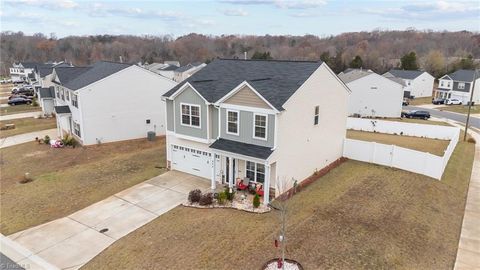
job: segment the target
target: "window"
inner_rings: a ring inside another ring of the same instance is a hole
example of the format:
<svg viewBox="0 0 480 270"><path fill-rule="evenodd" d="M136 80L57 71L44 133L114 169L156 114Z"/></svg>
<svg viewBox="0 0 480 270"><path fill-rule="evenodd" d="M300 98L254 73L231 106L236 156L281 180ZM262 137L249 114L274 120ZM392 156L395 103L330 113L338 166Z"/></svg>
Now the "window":
<svg viewBox="0 0 480 270"><path fill-rule="evenodd" d="M77 109L78 107L78 95L73 93L71 99L71 101L72 105L76 107Z"/></svg>
<svg viewBox="0 0 480 270"><path fill-rule="evenodd" d="M267 133L267 117L266 115L258 114L254 114L254 138L262 139L266 139Z"/></svg>
<svg viewBox="0 0 480 270"><path fill-rule="evenodd" d="M79 137L81 137L80 126L79 124L74 122L73 124L74 130L74 134L78 136Z"/></svg>
<svg viewBox="0 0 480 270"><path fill-rule="evenodd" d="M450 87L450 82L447 82L447 87Z"/></svg>
<svg viewBox="0 0 480 270"><path fill-rule="evenodd" d="M183 125L196 127L200 127L200 107L196 105L193 105L181 104L181 124Z"/></svg>
<svg viewBox="0 0 480 270"><path fill-rule="evenodd" d="M445 86L444 85L444 81L441 81L440 84L441 87Z"/></svg>
<svg viewBox="0 0 480 270"><path fill-rule="evenodd" d="M250 180L256 182L264 183L265 179L265 167L263 164L247 161L246 164L246 177Z"/></svg>
<svg viewBox="0 0 480 270"><path fill-rule="evenodd" d="M239 135L239 112L237 111L232 111L228 110L227 113L227 134L230 134Z"/></svg>
<svg viewBox="0 0 480 270"><path fill-rule="evenodd" d="M465 89L465 83L458 83L458 89Z"/></svg>
<svg viewBox="0 0 480 270"><path fill-rule="evenodd" d="M319 121L319 106L315 106L314 113L314 125L318 125Z"/></svg>
<svg viewBox="0 0 480 270"><path fill-rule="evenodd" d="M150 119L146 119L146 124L150 124Z"/></svg>
<svg viewBox="0 0 480 270"><path fill-rule="evenodd" d="M56 94L56 97L59 98L60 98L60 91L58 86L56 86L55 88L56 92L55 90Z"/></svg>
<svg viewBox="0 0 480 270"><path fill-rule="evenodd" d="M67 90L66 93L66 100L69 101L70 99L70 91Z"/></svg>
<svg viewBox="0 0 480 270"><path fill-rule="evenodd" d="M62 100L66 101L65 100L65 91L62 87L61 92L61 96Z"/></svg>

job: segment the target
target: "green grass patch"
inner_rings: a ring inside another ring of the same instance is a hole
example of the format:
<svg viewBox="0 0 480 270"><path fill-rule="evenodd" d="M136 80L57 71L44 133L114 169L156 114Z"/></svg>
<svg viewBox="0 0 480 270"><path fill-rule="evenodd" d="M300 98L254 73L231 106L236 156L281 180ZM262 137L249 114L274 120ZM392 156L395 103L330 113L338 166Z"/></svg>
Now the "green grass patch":
<svg viewBox="0 0 480 270"><path fill-rule="evenodd" d="M3 127L8 124L15 124L15 129L1 130L0 133L0 138L3 138L20 134L49 129L56 128L56 119L54 118L39 119L31 118L23 118L19 119L0 121L0 127Z"/></svg>

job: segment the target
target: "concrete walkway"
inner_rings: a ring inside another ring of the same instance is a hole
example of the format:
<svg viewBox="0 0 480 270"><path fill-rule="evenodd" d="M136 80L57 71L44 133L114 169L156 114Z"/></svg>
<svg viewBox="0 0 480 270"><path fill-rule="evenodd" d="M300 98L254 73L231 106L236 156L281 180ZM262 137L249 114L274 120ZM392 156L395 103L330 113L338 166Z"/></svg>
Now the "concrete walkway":
<svg viewBox="0 0 480 270"><path fill-rule="evenodd" d="M202 190L209 190L210 182L206 179L175 171L170 171L121 192L70 215L8 236L8 238L29 251L27 259L35 256L61 269L77 269L85 264L110 245L129 233L148 223L157 217L186 201L189 191L198 188ZM0 251L20 265L23 261L15 261L6 250Z"/></svg>
<svg viewBox="0 0 480 270"><path fill-rule="evenodd" d="M20 113L5 115L0 115L0 121L10 120L17 119L25 118L36 117L42 114L42 112L40 111L36 111L34 112L30 112Z"/></svg>
<svg viewBox="0 0 480 270"><path fill-rule="evenodd" d="M469 187L464 215L458 250L454 270L467 270L480 269L480 133L472 132L470 134L476 141L474 162Z"/></svg>
<svg viewBox="0 0 480 270"><path fill-rule="evenodd" d="M57 138L57 129L48 129L46 130L38 131L16 135L4 138L0 138L0 148L5 148L11 146L28 142L34 141L36 137L40 138L44 138L47 134L50 138Z"/></svg>

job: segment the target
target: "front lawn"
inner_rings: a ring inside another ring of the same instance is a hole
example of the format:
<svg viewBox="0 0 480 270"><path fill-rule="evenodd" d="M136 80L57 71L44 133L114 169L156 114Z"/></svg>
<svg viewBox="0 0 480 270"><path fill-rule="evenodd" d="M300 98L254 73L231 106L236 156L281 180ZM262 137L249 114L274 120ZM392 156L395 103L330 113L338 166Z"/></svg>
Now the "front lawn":
<svg viewBox="0 0 480 270"><path fill-rule="evenodd" d="M440 107L437 109L443 111L447 111L454 112L464 114L468 114L468 106L464 105L450 105L446 106ZM476 105L471 107L471 114L480 114L480 105Z"/></svg>
<svg viewBox="0 0 480 270"><path fill-rule="evenodd" d="M49 129L56 128L56 119L54 118L37 119L33 118L23 118L19 119L9 120L4 121L0 121L0 127L3 127L8 124L15 124L15 129L1 130L0 133L0 138L2 138L20 134Z"/></svg>
<svg viewBox="0 0 480 270"><path fill-rule="evenodd" d="M432 102L432 97L423 97L419 98L411 99L409 101L410 104L408 105L414 106L418 105L431 104Z"/></svg>
<svg viewBox="0 0 480 270"><path fill-rule="evenodd" d="M429 120L410 118L387 118L383 119L379 119L377 120L392 121L397 122L410 123L423 124L432 125L451 126L451 125L447 123L442 121Z"/></svg>
<svg viewBox="0 0 480 270"><path fill-rule="evenodd" d="M318 180L290 199L287 222L287 257L297 260L307 269L452 269L455 260L464 209L465 198L474 154L474 144L460 142L450 160L442 182L428 177L396 169L354 161L348 161ZM262 215L223 209L194 209L179 206L116 242L87 264L83 269L258 269L268 260L279 255L274 246L274 238L279 234L279 215L277 211Z"/></svg>
<svg viewBox="0 0 480 270"><path fill-rule="evenodd" d="M425 138L408 136L404 136L387 134L352 130L347 130L347 138L352 139L374 142L390 145L394 145L415 150L426 152L439 156L443 156L444 152L448 146L450 142L449 140L441 140Z"/></svg>
<svg viewBox="0 0 480 270"><path fill-rule="evenodd" d="M1 188L0 209L1 220L0 227L0 233L7 235L59 218L66 216L127 188L165 172L157 166L165 166L165 138L159 139L154 142L149 142L144 139L117 143L104 144L97 146L57 149L53 149L45 145L40 145L34 142L0 149ZM23 184L19 183L27 172L33 177L33 182Z"/></svg>
<svg viewBox="0 0 480 270"><path fill-rule="evenodd" d="M0 115L6 115L18 113L28 112L37 111L41 111L41 109L39 106L35 106L24 104L22 105L17 105L13 106L5 107L0 108Z"/></svg>

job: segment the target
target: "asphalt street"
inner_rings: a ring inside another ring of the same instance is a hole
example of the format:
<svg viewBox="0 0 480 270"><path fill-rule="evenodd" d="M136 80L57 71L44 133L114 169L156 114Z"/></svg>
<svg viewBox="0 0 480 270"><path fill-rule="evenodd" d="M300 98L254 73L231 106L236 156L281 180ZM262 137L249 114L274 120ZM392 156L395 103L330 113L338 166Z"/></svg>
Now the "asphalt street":
<svg viewBox="0 0 480 270"><path fill-rule="evenodd" d="M433 117L450 119L458 122L465 123L467 118L466 115L444 111L441 111L433 109L429 109L420 107L410 106L405 106L404 109L409 110L421 110L430 112L430 113ZM474 117L470 117L469 125L480 129L480 118Z"/></svg>

